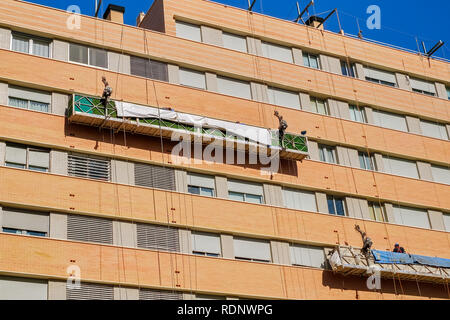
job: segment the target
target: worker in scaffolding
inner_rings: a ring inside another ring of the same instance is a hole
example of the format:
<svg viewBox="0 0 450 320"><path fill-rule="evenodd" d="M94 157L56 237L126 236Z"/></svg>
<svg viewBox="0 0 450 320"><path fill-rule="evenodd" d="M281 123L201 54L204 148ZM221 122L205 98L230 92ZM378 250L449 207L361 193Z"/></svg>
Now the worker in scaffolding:
<svg viewBox="0 0 450 320"><path fill-rule="evenodd" d="M361 234L363 242L363 246L361 251L367 256L370 252L370 250L373 244L372 240L368 237L367 238L367 234L360 229L359 225L357 225L356 224L355 229Z"/></svg>
<svg viewBox="0 0 450 320"><path fill-rule="evenodd" d="M398 244L400 243L396 243L394 247L393 252L400 253L406 253L405 249Z"/></svg>
<svg viewBox="0 0 450 320"><path fill-rule="evenodd" d="M109 100L112 94L113 90L109 85L109 84L107 81L105 76L103 76L102 79L102 81L105 87L103 93L101 100L100 100L105 109L105 116L107 113L107 106L109 102Z"/></svg>
<svg viewBox="0 0 450 320"><path fill-rule="evenodd" d="M284 149L284 138L285 132L288 127L288 126L287 122L282 118L284 117L280 115L278 111L275 111L274 114L278 119L279 121L279 126L278 131L279 129L279 135L280 147Z"/></svg>

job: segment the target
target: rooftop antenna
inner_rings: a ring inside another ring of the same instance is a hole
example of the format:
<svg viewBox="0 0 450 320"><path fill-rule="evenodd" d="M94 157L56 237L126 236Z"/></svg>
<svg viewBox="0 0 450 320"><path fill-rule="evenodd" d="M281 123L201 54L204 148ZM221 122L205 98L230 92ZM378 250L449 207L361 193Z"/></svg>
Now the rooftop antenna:
<svg viewBox="0 0 450 320"><path fill-rule="evenodd" d="M304 19L303 21L302 17L307 10L308 10L310 6L314 4L314 0L311 0L310 2L300 14L300 9L298 1L297 4L298 16L294 21L295 23L299 23L297 22L301 20L305 25Z"/></svg>
<svg viewBox="0 0 450 320"><path fill-rule="evenodd" d="M99 12L100 7L102 3L102 0L95 0L95 17L97 17Z"/></svg>
<svg viewBox="0 0 450 320"><path fill-rule="evenodd" d="M251 12L253 8L256 1L257 0L253 0L251 4L250 1L252 0L248 0L248 7L249 5L248 10L249 11Z"/></svg>
<svg viewBox="0 0 450 320"><path fill-rule="evenodd" d="M318 28L323 24L327 21L326 20L330 18L337 10L337 8L335 8L325 19L321 22L320 23L317 27Z"/></svg>
<svg viewBox="0 0 450 320"><path fill-rule="evenodd" d="M429 57L430 57L440 48L444 45L444 42L442 40L438 40L440 41L434 46L427 52L426 51L426 56Z"/></svg>
<svg viewBox="0 0 450 320"><path fill-rule="evenodd" d="M362 30L360 28L359 21L357 17L356 20L359 32L358 30L358 38L363 39L362 32Z"/></svg>
<svg viewBox="0 0 450 320"><path fill-rule="evenodd" d="M422 46L424 54L425 55L427 55L427 51L424 41L422 41Z"/></svg>

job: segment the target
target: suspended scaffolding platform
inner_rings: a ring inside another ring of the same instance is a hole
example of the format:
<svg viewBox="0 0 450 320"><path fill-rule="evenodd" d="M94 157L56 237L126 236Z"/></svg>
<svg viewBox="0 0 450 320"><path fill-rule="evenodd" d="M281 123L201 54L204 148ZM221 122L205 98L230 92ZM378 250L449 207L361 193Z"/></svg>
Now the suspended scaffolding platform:
<svg viewBox="0 0 450 320"><path fill-rule="evenodd" d="M435 283L450 283L450 267L448 264L450 260L437 258L417 256L431 261L431 264L435 265L416 263L409 254L397 254L389 252L373 251L367 256L362 253L361 249L353 248L350 246L338 246L333 249L327 249L326 254L329 262L334 272L347 276L351 275L358 276L371 276L376 269L379 273L380 277L386 279L395 279ZM382 255L388 255L389 259L380 259L379 252ZM445 261L441 264L432 262L434 260ZM401 256L408 256L409 258L405 259ZM379 263L386 262L389 260L391 263Z"/></svg>
<svg viewBox="0 0 450 320"><path fill-rule="evenodd" d="M308 140L306 136L285 133L283 143L284 148L280 148L280 141L278 135L278 130L269 130L261 128L244 125L246 129L252 128L256 131L268 131L268 136L267 143L265 144L251 138L230 133L226 128L216 127L199 127L194 124L192 124L164 119L160 116L144 118L130 117L119 116L118 109L120 102L110 101L105 109L99 98L78 94L73 94L69 103L68 114L69 122L74 123L102 128L113 129L116 131L124 131L132 133L159 137L161 136L166 139L171 139L174 133L177 133L184 136L188 135L193 142L201 141L205 144L209 144L213 139L215 143L221 143L224 147L229 148L232 146L237 150L244 150L249 153L256 152L263 152L270 156L274 156L279 155L280 158L295 160L304 160L308 155ZM216 122L233 125L241 125L225 121L209 119ZM191 117L198 117L193 115L182 114Z"/></svg>

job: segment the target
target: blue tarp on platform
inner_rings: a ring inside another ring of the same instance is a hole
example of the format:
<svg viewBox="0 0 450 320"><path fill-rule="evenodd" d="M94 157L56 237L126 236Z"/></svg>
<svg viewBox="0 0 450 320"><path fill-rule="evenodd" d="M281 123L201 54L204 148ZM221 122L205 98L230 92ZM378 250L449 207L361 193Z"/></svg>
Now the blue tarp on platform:
<svg viewBox="0 0 450 320"><path fill-rule="evenodd" d="M383 264L393 264L391 263L400 264L417 264L438 267L450 268L450 259L432 257L416 255L411 255L404 253L398 253L386 251L372 250L371 251L375 259L375 262Z"/></svg>

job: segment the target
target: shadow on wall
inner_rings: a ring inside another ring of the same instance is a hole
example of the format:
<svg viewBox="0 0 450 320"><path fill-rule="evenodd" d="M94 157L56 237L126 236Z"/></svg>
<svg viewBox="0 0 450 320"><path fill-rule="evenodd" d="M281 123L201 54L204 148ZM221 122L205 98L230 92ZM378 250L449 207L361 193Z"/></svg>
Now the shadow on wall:
<svg viewBox="0 0 450 320"><path fill-rule="evenodd" d="M403 295L402 299L410 297L411 299L424 298L450 299L450 293L445 284L439 284L408 281L381 279L381 290L371 290L367 288L366 283L368 277L348 276L344 276L339 274L335 274L331 271L324 271L322 277L322 283L323 285L333 289L349 290L355 292L355 299L365 299L364 292L379 292L379 299L396 299L391 296L383 296L383 294L396 295Z"/></svg>

